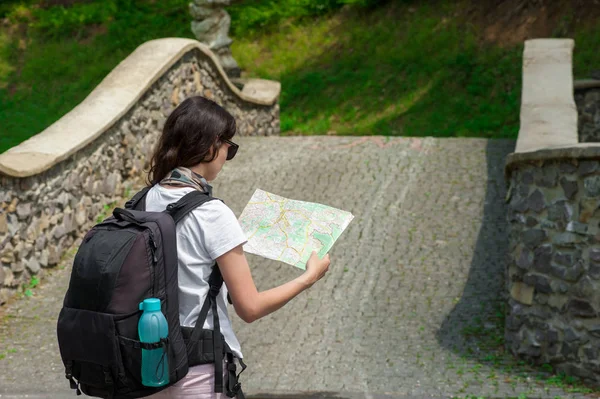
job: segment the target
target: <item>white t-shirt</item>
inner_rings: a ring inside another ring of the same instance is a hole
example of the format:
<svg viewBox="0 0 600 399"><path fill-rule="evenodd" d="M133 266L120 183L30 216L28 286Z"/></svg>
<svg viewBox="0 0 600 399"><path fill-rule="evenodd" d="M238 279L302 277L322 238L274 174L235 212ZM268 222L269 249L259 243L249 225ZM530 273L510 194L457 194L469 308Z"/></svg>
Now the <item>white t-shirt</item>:
<svg viewBox="0 0 600 399"><path fill-rule="evenodd" d="M236 247L245 244L247 240L239 223L231 209L219 200L212 200L195 209L180 221L176 227L178 263L179 299L179 305L180 325L193 328L197 319L209 289L208 281L215 259ZM190 187L174 188L165 188L157 184L150 189L146 196L146 211L164 211L168 204L176 202L186 194L194 190ZM227 288L224 282L217 300L217 306L221 332L230 348L238 357L242 358L240 344L234 333L228 316L227 305ZM212 310L209 311L203 328L213 330L213 321Z"/></svg>

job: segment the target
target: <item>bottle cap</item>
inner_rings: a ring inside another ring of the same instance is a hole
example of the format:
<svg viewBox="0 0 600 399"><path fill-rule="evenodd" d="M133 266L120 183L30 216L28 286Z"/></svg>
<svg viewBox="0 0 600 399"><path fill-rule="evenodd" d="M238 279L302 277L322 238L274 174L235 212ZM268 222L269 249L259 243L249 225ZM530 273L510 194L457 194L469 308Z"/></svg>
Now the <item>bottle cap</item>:
<svg viewBox="0 0 600 399"><path fill-rule="evenodd" d="M161 309L161 304L159 299L155 298L148 298L139 304L139 309L145 311L160 311Z"/></svg>

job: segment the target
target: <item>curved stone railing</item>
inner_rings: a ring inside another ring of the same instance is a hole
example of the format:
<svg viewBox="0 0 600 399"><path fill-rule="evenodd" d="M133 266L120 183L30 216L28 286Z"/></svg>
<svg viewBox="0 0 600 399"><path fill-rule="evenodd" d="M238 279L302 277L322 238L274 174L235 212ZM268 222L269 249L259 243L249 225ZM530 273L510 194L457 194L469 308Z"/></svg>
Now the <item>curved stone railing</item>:
<svg viewBox="0 0 600 399"><path fill-rule="evenodd" d="M121 201L142 186L152 149L168 115L176 105L189 96L202 95L220 104L235 117L240 135L270 135L279 133L279 83L259 79L230 82L217 60L207 47L195 40L172 38L151 41L143 44L113 70L82 103L44 131L0 155L0 305L28 282L33 274L44 274L45 268L55 266L63 254L81 234L88 230L109 204Z"/></svg>
<svg viewBox="0 0 600 399"><path fill-rule="evenodd" d="M572 75L572 40L540 39L526 42L523 59L523 81L520 129L515 152L509 155L506 165L506 179L509 186L507 197L510 232L510 253L506 280L509 296L505 335L507 348L514 354L539 363L550 363L556 371L580 377L586 382L595 385L600 384L600 146L594 143L582 143L578 133L578 113L573 97L579 95L579 115L589 115L593 107L600 107L600 102L595 102L596 94L589 95L581 90L594 90L598 82L586 81L574 83ZM583 110L583 102L594 105Z"/></svg>

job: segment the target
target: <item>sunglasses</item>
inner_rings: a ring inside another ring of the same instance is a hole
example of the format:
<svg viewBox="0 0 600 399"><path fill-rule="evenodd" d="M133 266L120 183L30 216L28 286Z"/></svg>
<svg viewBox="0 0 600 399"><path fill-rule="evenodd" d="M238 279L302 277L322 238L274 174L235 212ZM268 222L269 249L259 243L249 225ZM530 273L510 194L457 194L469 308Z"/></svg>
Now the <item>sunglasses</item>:
<svg viewBox="0 0 600 399"><path fill-rule="evenodd" d="M236 154L239 147L238 145L226 139L221 139L221 141L226 143L230 145L228 149L227 157L226 160L230 160L233 159Z"/></svg>

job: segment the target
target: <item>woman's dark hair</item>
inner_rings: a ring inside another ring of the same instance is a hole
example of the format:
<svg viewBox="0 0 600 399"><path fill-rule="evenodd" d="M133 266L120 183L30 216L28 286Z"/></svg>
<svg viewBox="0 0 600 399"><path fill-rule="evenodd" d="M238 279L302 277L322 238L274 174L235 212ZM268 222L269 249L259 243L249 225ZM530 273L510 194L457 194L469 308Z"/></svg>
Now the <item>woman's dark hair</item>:
<svg viewBox="0 0 600 399"><path fill-rule="evenodd" d="M199 96L195 96L186 99L170 114L165 123L164 128L151 160L148 181L151 186L161 181L169 172L177 167L190 167L202 162L209 162L215 159L222 143L220 139L231 140L236 131L236 125L234 117L215 102ZM216 150L211 154L212 148Z"/></svg>

